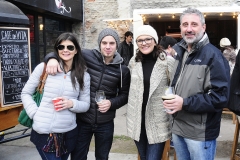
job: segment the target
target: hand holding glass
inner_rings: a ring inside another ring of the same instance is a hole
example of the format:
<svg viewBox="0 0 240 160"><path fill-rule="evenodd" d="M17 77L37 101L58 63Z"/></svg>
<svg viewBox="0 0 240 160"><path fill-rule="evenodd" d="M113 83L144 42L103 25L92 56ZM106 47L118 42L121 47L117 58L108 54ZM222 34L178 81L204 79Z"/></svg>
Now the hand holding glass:
<svg viewBox="0 0 240 160"><path fill-rule="evenodd" d="M163 102L165 100L170 100L175 98L175 96L173 90L175 88L171 87L167 87L165 90L164 95L162 97ZM170 112L173 110L167 109L165 109L166 112Z"/></svg>
<svg viewBox="0 0 240 160"><path fill-rule="evenodd" d="M97 92L96 90L95 100L97 103L101 103L101 101L106 99L106 98L105 94L103 90L98 90Z"/></svg>

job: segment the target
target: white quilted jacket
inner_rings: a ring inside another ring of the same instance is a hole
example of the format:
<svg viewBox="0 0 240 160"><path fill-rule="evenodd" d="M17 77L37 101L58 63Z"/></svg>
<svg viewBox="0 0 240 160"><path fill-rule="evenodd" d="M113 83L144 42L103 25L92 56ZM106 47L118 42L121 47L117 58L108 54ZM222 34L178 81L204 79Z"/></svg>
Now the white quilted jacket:
<svg viewBox="0 0 240 160"><path fill-rule="evenodd" d="M171 138L170 123L170 116L164 111L163 102L161 97L164 93L164 89L167 85L167 79L166 70L168 69L170 76L173 70L174 58L167 56L168 58L163 61L158 58L154 66L150 79L149 99L146 107L145 120L146 131L149 144L153 144L163 142ZM132 57L129 64L129 68L131 73L131 82L130 86L129 97L127 107L127 130L128 136L137 141L139 141L141 128L141 124L142 116L141 117L143 97L144 88L142 62L135 62L135 57Z"/></svg>
<svg viewBox="0 0 240 160"><path fill-rule="evenodd" d="M90 103L90 78L89 74L85 71L84 80L84 89L79 91L79 87L78 82L75 90L72 86L70 75L71 72L66 73L59 73L54 76L48 75L44 88L44 92L43 97L41 103L39 107L37 107L36 103L33 101L32 96L39 82L39 79L42 73L44 67L44 63L40 63L34 70L29 79L25 85L22 91L21 97L22 99L23 105L26 111L30 118L33 118L33 129L40 134L57 133L62 133L67 132L73 129L77 126L76 121L76 113L85 112L89 109ZM73 108L69 109L66 109L62 111L55 111L52 101L54 97L64 97L69 99L73 101Z"/></svg>

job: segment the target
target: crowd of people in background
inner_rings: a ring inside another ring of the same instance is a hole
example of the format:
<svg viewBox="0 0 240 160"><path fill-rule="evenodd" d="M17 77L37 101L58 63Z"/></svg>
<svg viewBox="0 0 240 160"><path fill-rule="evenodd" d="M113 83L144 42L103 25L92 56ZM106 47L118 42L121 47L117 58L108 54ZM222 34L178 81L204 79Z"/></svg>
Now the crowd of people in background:
<svg viewBox="0 0 240 160"><path fill-rule="evenodd" d="M230 85L230 76L233 72L237 55L228 38L222 38L220 42L220 50L211 44L207 34L204 15L198 10L194 8L188 8L180 15L180 29L182 38L180 42L169 36L162 37L160 41L156 31L151 25L143 25L137 28L134 35L130 30L124 34L124 41L120 43L119 35L115 30L108 28L102 30L99 35L97 49L81 49L75 36L71 33L64 33L57 38L53 52L45 56L46 70L49 75L46 82L44 96L38 109L31 97L40 77L44 64L40 64L36 67L22 91L22 101L27 113L34 120L31 138L43 160L47 160L49 156L56 160L67 160L70 154L72 160L86 160L91 140L94 135L95 141L95 156L97 160L107 160L113 142L114 122L116 110L125 105L127 110L126 122L128 136L134 140L141 160L161 160L166 141L172 139L178 160L214 160L216 152L216 139L219 135L222 110L228 104ZM163 101L161 97L165 92L167 87L174 87L174 98ZM98 90L104 91L105 97L101 102L96 102L95 97ZM58 104L59 110L55 110L55 106L50 100L56 97L62 99ZM132 42L134 36L136 45L135 47ZM60 149L54 142L61 144ZM52 132L56 138L51 138ZM64 116L64 121L59 117ZM47 149L46 145L52 149Z"/></svg>

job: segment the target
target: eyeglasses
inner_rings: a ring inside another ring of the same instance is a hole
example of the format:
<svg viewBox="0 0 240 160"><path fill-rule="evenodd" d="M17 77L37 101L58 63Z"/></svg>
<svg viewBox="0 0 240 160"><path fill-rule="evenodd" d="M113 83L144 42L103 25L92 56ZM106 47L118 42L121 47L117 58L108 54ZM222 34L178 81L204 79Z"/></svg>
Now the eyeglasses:
<svg viewBox="0 0 240 160"><path fill-rule="evenodd" d="M140 39L136 40L136 41L138 45L142 45L144 41L146 44L150 44L151 43L153 38L147 38L145 39Z"/></svg>
<svg viewBox="0 0 240 160"><path fill-rule="evenodd" d="M71 45L67 45L66 48L70 51L73 51L75 48L75 46ZM66 47L64 45L58 45L57 48L58 50L62 50Z"/></svg>

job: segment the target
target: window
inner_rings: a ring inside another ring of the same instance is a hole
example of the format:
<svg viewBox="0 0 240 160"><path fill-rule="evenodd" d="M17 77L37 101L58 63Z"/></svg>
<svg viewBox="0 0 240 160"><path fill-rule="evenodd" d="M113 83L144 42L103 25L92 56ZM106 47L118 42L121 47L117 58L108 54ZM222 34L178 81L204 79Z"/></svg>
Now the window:
<svg viewBox="0 0 240 160"><path fill-rule="evenodd" d="M46 17L42 15L32 14L25 14L28 16L30 23L30 39L31 59L31 65L32 71L36 66L38 64L44 61L44 59L45 55L49 53L54 51L53 47L56 39L61 33L66 32L71 32L72 28L71 27L72 23L67 21L68 20L57 20L55 19L50 17Z"/></svg>

